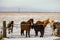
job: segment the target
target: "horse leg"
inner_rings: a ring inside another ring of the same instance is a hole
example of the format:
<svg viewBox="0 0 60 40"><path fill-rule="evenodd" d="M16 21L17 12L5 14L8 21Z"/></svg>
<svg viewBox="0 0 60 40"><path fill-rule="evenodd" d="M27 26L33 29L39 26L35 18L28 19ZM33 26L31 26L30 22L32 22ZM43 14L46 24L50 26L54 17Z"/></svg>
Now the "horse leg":
<svg viewBox="0 0 60 40"><path fill-rule="evenodd" d="M28 36L30 37L30 29L28 32Z"/></svg>
<svg viewBox="0 0 60 40"><path fill-rule="evenodd" d="M10 34L10 28L8 28L8 34Z"/></svg>
<svg viewBox="0 0 60 40"><path fill-rule="evenodd" d="M12 28L11 29L10 27L9 32L12 33Z"/></svg>
<svg viewBox="0 0 60 40"><path fill-rule="evenodd" d="M54 35L54 26L56 25L51 25L52 33L51 35Z"/></svg>
<svg viewBox="0 0 60 40"><path fill-rule="evenodd" d="M40 37L43 37L44 33L44 30L41 30L40 33L41 33Z"/></svg>
<svg viewBox="0 0 60 40"><path fill-rule="evenodd" d="M21 30L21 36L23 34L24 36L24 30Z"/></svg>
<svg viewBox="0 0 60 40"><path fill-rule="evenodd" d="M8 29L8 34L10 34L10 29Z"/></svg>
<svg viewBox="0 0 60 40"><path fill-rule="evenodd" d="M13 28L10 28L11 32L12 34L13 32Z"/></svg>
<svg viewBox="0 0 60 40"><path fill-rule="evenodd" d="M28 31L26 29L26 36L27 38L27 33Z"/></svg>
<svg viewBox="0 0 60 40"><path fill-rule="evenodd" d="M38 36L38 31L35 30L35 36Z"/></svg>
<svg viewBox="0 0 60 40"><path fill-rule="evenodd" d="M24 34L24 30L22 30L23 36Z"/></svg>
<svg viewBox="0 0 60 40"><path fill-rule="evenodd" d="M52 30L52 35L54 35L54 30Z"/></svg>
<svg viewBox="0 0 60 40"><path fill-rule="evenodd" d="M52 35L54 35L54 30L53 26L51 26L52 32L51 36Z"/></svg>
<svg viewBox="0 0 60 40"><path fill-rule="evenodd" d="M13 33L13 26L11 29L11 33Z"/></svg>

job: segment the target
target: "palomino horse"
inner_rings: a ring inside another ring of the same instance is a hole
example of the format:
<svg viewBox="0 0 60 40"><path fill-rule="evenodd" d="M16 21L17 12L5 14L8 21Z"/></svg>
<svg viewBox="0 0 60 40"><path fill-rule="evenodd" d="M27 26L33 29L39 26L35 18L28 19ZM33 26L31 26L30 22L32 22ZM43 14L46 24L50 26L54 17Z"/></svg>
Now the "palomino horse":
<svg viewBox="0 0 60 40"><path fill-rule="evenodd" d="M52 36L54 33L54 28L53 23L54 25L54 20L50 18L49 20L50 26L52 30Z"/></svg>
<svg viewBox="0 0 60 40"><path fill-rule="evenodd" d="M12 21L7 25L8 31L9 34L13 32L13 21Z"/></svg>
<svg viewBox="0 0 60 40"><path fill-rule="evenodd" d="M42 21L37 21L34 25L33 23L33 27L35 31L35 36L38 36L38 32L39 30L41 34L40 37L43 37L44 33L44 30L46 26L49 22L49 19Z"/></svg>
<svg viewBox="0 0 60 40"><path fill-rule="evenodd" d="M31 19L26 22L25 21L21 22L21 36L23 34L24 36L24 30L26 30L26 38L27 36L27 32L29 37L30 37L30 29L32 28L33 20L34 19Z"/></svg>

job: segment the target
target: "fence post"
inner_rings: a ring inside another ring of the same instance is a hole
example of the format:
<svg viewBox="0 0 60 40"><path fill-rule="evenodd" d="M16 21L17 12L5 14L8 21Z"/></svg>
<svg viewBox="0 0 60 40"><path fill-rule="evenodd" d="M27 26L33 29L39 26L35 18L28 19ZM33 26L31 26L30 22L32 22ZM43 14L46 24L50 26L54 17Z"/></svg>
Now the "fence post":
<svg viewBox="0 0 60 40"><path fill-rule="evenodd" d="M6 38L6 21L3 21L3 37Z"/></svg>

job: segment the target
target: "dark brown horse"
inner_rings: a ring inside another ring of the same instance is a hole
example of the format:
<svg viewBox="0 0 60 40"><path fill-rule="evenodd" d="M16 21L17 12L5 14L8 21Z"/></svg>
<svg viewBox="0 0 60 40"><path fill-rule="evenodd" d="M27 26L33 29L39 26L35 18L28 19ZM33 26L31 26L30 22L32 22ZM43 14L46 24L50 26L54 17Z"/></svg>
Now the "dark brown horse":
<svg viewBox="0 0 60 40"><path fill-rule="evenodd" d="M34 24L33 25L35 32L35 36L38 36L38 32L42 33L41 34L40 37L43 37L44 33L44 30L46 26L49 22L49 19L42 21L38 21Z"/></svg>
<svg viewBox="0 0 60 40"><path fill-rule="evenodd" d="M14 24L12 20L7 26L8 30L8 32L9 34L13 32L13 24Z"/></svg>
<svg viewBox="0 0 60 40"><path fill-rule="evenodd" d="M24 30L26 30L26 38L27 36L27 32L29 37L30 37L30 29L32 28L33 20L34 19L29 19L27 22L23 21L22 23L21 21L21 36L23 34L24 36Z"/></svg>

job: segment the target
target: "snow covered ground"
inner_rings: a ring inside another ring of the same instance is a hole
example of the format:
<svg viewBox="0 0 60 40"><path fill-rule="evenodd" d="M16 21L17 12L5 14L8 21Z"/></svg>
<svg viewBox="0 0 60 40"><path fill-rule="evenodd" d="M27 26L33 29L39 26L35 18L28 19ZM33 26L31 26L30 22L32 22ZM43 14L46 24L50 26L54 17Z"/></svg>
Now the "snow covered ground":
<svg viewBox="0 0 60 40"><path fill-rule="evenodd" d="M31 29L30 35L31 34L31 37L30 38L29 37L26 38L25 35L23 36L20 35L20 27L18 26L17 27L14 27L14 30L13 33L9 34L7 33L7 37L9 37L9 38L4 38L5 40L57 40L57 39L60 40L60 38L59 37L53 36L51 35L52 31L49 24L47 26L45 29L44 37L42 38L40 37L40 32L38 33L39 35L37 37L35 37L35 32L34 32L34 29ZM25 34L25 31L24 31ZM8 31L7 31L8 32Z"/></svg>
<svg viewBox="0 0 60 40"><path fill-rule="evenodd" d="M46 13L46 14L45 13L40 13L40 14L39 13L35 13L35 14L34 13L28 14L28 13L24 13L23 15L22 13L19 14L19 13L11 13L11 14L10 13L8 14L8 13L4 13L2 14L2 13L0 14L0 27L2 27L2 24L5 19L7 21L7 25L9 23L9 21L13 20L15 24L20 24L21 21L27 21L28 19L30 19L30 18L34 18L34 22L36 22L37 20L43 20L48 18L51 18L54 19L55 21L59 21L60 20L60 13L55 13L55 14L54 13L51 13L51 14L50 13ZM7 37L9 37L9 38L4 38L4 40L60 40L60 38L58 37L50 35L52 34L52 31L49 24L46 27L45 29L44 37L43 38L39 37L40 36L40 33L38 33L39 35L37 37L35 37L35 32L34 32L34 29L31 29L30 35L31 34L31 37L29 38L29 37L26 38L25 35L23 36L20 35L20 25L14 25L14 30L13 30L13 33L9 34L7 33ZM8 32L8 31L7 32ZM24 32L25 32L25 31Z"/></svg>

